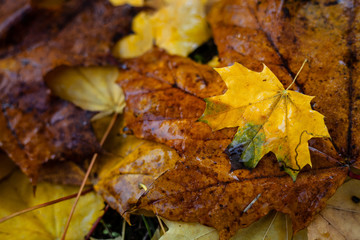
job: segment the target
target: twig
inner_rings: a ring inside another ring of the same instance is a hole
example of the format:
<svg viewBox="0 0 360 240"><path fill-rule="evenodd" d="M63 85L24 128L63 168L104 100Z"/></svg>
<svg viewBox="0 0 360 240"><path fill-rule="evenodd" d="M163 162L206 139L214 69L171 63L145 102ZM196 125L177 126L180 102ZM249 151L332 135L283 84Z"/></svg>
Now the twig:
<svg viewBox="0 0 360 240"><path fill-rule="evenodd" d="M305 59L301 67L294 78L292 82L288 87L286 90L286 91L291 88L291 87L295 82L298 76L302 70L305 65L305 63L309 60Z"/></svg>
<svg viewBox="0 0 360 240"><path fill-rule="evenodd" d="M123 219L122 232L121 240L125 240L125 235L126 223L125 219Z"/></svg>
<svg viewBox="0 0 360 240"><path fill-rule="evenodd" d="M77 196L73 205L71 211L64 229L63 236L62 234L61 240L65 240L66 234L70 224L72 217L74 213L81 194L80 194L85 186L86 183L91 171L98 156L98 153L95 153L92 158L89 166L82 183ZM114 113L114 114L107 128L105 133L102 138L100 142L100 146L104 146L103 145L113 126L114 125L117 118L117 113Z"/></svg>
<svg viewBox="0 0 360 240"><path fill-rule="evenodd" d="M254 203L258 200L261 195L261 193L259 193L247 206L243 211L245 213L251 208Z"/></svg>
<svg viewBox="0 0 360 240"><path fill-rule="evenodd" d="M166 232L164 227L162 221L158 215L156 215L157 218L159 222L161 230L162 230L162 231L164 235L165 233Z"/></svg>
<svg viewBox="0 0 360 240"><path fill-rule="evenodd" d="M70 195L64 197L44 203L25 209L22 210L7 216L0 219L0 223L2 223L8 220L20 215L34 210L52 205L60 202L68 200L74 198L79 194L77 193ZM91 188L83 191L82 191L81 195L84 195L94 190Z"/></svg>

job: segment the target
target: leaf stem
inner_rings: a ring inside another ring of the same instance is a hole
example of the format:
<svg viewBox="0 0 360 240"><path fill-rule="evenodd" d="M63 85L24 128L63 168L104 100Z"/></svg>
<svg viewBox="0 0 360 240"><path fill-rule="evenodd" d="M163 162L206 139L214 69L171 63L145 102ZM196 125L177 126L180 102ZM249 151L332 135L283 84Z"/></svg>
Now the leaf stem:
<svg viewBox="0 0 360 240"><path fill-rule="evenodd" d="M162 221L158 215L156 215L157 218L160 225L161 231L162 229L163 234L165 234L165 232L166 232L164 227Z"/></svg>
<svg viewBox="0 0 360 240"><path fill-rule="evenodd" d="M2 223L15 217L23 214L34 210L52 205L60 202L68 200L74 198L79 194L77 193L70 195L44 203L24 209L7 216L0 219L0 223ZM81 192L81 195L84 195L94 190L93 189L92 187Z"/></svg>
<svg viewBox="0 0 360 240"><path fill-rule="evenodd" d="M122 230L121 240L125 240L125 233L126 227L126 223L125 219L123 219Z"/></svg>
<svg viewBox="0 0 360 240"><path fill-rule="evenodd" d="M92 158L89 166L86 173L81 185L78 193L74 203L71 210L70 214L67 220L61 240L65 240L67 232L68 229L73 215L75 211L76 207L81 195L81 193L86 183L91 171L98 156L98 153L95 153ZM119 114L115 113L114 114L100 142L100 146L104 146L103 145L111 130L114 125L118 115Z"/></svg>
<svg viewBox="0 0 360 240"><path fill-rule="evenodd" d="M294 78L292 82L288 87L286 90L286 91L291 88L293 84L294 84L298 76L302 70L308 60L306 59L305 59L301 67Z"/></svg>

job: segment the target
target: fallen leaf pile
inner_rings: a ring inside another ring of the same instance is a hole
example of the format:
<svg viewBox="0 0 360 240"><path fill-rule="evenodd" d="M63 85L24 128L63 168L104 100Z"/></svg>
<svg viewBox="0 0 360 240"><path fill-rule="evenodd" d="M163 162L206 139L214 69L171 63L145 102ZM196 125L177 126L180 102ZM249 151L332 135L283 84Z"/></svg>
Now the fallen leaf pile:
<svg viewBox="0 0 360 240"><path fill-rule="evenodd" d="M9 50L0 61L0 99L1 103L0 122L0 146L21 168L23 172L31 178L35 185L41 165L60 159L74 160L82 162L85 158L90 157L96 151L100 149L91 129L90 120L93 114L81 110L65 101L51 95L43 80L44 75L58 66L67 65L75 66L102 65L108 64L107 56L109 55L114 36L127 34L129 30L129 25L133 12L131 7L113 7L109 4L104 4L100 1L93 1L87 5L84 0L79 8L77 14L56 32L37 41L29 43L24 46L12 46L16 49L15 53ZM36 21L33 25L40 24L41 29L43 22Z"/></svg>
<svg viewBox="0 0 360 240"><path fill-rule="evenodd" d="M204 98L220 94L226 89L220 77L208 66L197 64L188 59L169 55L159 50L154 50L137 59L125 62L127 71L120 75L119 82L126 95L125 123L135 136L163 143L176 149L182 157L173 169L168 170L155 181L147 193L140 198L137 208L151 211L167 219L188 222L198 222L216 228L223 239L231 237L238 228L248 226L274 209L290 215L295 232L302 229L309 223L319 207L325 206L326 201L342 183L347 175L348 169L340 160L330 141L318 139L310 143L310 152L313 166L304 168L295 182L279 166L274 155L268 154L261 160L256 168L251 170L241 168L232 172L229 159L224 151L231 142L237 128L228 128L213 132L207 124L198 121L205 108ZM244 213L245 208L261 193L261 197Z"/></svg>
<svg viewBox="0 0 360 240"><path fill-rule="evenodd" d="M357 180L346 181L335 197L331 198L347 177L350 169L360 169L359 102L360 10L358 1L280 1L221 0L214 4L206 17L206 1L170 0L156 9L128 5L144 6L147 1L111 1L115 6L100 0L47 2L5 0L0 9L0 200L0 218L27 207L76 192L72 187L40 182L46 180L58 183L79 184L82 180L90 158L97 152L99 158L88 182L107 203L130 222L129 214L159 215L169 228L161 239L241 239L249 236L260 239L305 238L302 229L307 228L308 239L356 239L359 219L359 184ZM51 211L38 210L0 224L0 236L19 232L17 228L38 239L52 239L60 235L72 203L51 206ZM81 231L69 234L69 239L83 238L96 217L101 215L101 200L92 193L81 198L77 216L71 226L83 221ZM210 37L209 25L218 49L219 70L193 61L185 56ZM121 114L102 148L100 143L112 113ZM37 187L36 198L31 195L32 187L26 177ZM306 58L308 60L295 82L294 78ZM25 176L15 170L9 158L19 167ZM350 226L339 226L346 221Z"/></svg>

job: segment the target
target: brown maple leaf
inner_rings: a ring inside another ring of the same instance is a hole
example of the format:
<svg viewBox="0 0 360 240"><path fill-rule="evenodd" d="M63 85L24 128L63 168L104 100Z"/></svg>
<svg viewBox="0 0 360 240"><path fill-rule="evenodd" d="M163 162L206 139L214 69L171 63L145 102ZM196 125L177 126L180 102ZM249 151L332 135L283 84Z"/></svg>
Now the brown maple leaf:
<svg viewBox="0 0 360 240"><path fill-rule="evenodd" d="M357 38L359 26L359 4L349 0L339 3L329 2L267 1L261 2L225 0L215 5L209 17L213 29L214 37L219 49L219 56L223 65L239 62L254 70L261 70L261 63L265 62L283 82L285 86L289 85L296 72L305 58L311 62L305 68L297 83L297 90L316 97L312 107L326 116L326 122L332 137L332 141L317 140L309 142L313 168L304 168L296 182L292 182L279 170L272 154L267 155L256 169L251 171L239 168L231 174L228 159L223 151L230 141L233 134L233 128L212 132L196 120L201 114L205 104L199 97L219 95L227 90L215 83L216 76L203 77L204 68L173 57L159 55L157 63L150 55L127 63L127 67L136 70L145 76L153 78L154 87L143 93L133 93L124 86L128 99L127 124L136 136L165 143L177 149L184 159L176 167L158 178L148 192L141 198L137 207L148 210L172 220L198 222L218 228L222 240L228 238L240 227L245 227L272 209L289 214L293 221L293 228L295 232L305 227L319 210L324 207L326 201L342 183L348 171L346 163L356 165L359 146L358 126L359 116L357 95L360 90L357 79L359 48ZM255 198L255 203L248 207Z"/></svg>
<svg viewBox="0 0 360 240"><path fill-rule="evenodd" d="M109 64L109 58L110 50L117 37L129 33L130 22L136 10L128 6L114 7L109 4L100 1L87 1L74 16L66 21L62 18L58 18L61 28L34 42L29 41L27 45L21 45L21 52L8 50L0 61L0 99L1 103L0 120L0 146L21 168L35 183L38 175L38 170L42 164L54 159L66 159L81 162L87 157L99 150L99 146L93 133L89 121L92 114L76 107L72 104L53 96L45 85L43 79L44 75L56 67L63 65L71 66L76 65L104 65ZM34 25L39 24L40 29L51 26L35 20ZM22 28L15 26L11 26L9 32L13 29ZM15 45L13 49L18 49L19 45ZM38 26L33 26L34 30Z"/></svg>
<svg viewBox="0 0 360 240"><path fill-rule="evenodd" d="M236 1L226 0L218 3L212 10L208 17L213 30L215 43L217 44L222 65L229 65L237 61L254 70L261 70L263 62L283 81L284 85L288 85L290 79L294 77L304 59L308 59L309 64L305 66L296 82L299 91L312 96L316 96L313 102L313 108L323 114L335 147L342 156L352 162L359 158L360 148L360 114L359 110L360 104L360 80L359 73L360 44L358 40L360 33L360 5L358 1L347 0L342 2L332 1L279 1L275 0L258 2L254 1Z"/></svg>
<svg viewBox="0 0 360 240"><path fill-rule="evenodd" d="M208 125L198 121L205 108L204 98L220 94L226 91L226 87L216 72L209 67L195 63L189 59L168 55L160 50L154 50L137 59L126 61L122 65L125 69L120 74L119 82L126 95L127 106L125 112L125 120L127 127L135 136L163 143L176 149L182 158L173 169L168 170L156 180L138 202L137 209L147 210L171 220L196 222L215 227L219 232L222 239L226 239L235 233L238 228L247 226L274 209L290 215L293 221L294 230L297 231L305 227L316 213L324 206L326 201L344 181L348 171L329 140L311 140L310 147L313 168L306 167L300 173L295 183L285 172L280 170L273 154L267 154L253 171L241 168L231 173L231 165L228 157L224 152L236 131L233 127L213 132ZM249 204L255 199L258 199L248 208ZM109 182L114 188L118 185Z"/></svg>

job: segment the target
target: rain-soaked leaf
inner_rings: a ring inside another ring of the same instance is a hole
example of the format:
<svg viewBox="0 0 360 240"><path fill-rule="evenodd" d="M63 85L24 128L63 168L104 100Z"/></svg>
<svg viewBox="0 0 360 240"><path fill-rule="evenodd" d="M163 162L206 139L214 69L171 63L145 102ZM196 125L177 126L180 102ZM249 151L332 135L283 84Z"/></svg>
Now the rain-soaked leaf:
<svg viewBox="0 0 360 240"><path fill-rule="evenodd" d="M329 140L322 139L310 140L310 150L312 166L303 168L295 183L290 176L280 169L274 154L268 154L261 160L256 168L251 170L241 168L232 172L229 158L224 151L231 141L237 128L230 128L214 131L206 124L198 121L205 108L203 98L223 94L226 90L226 86L217 73L209 66L197 64L188 59L166 54L162 51L154 50L139 58L123 62L127 69L120 71L119 83L124 91L127 105L125 111L125 131L131 132L137 137L162 143L176 149L182 158L174 167L163 174L150 186L149 191L141 197L136 208L150 211L170 220L196 222L218 229L221 239L228 239L240 228L244 228L274 210L288 214L292 221L295 232L307 226L316 212L325 206L326 201L344 181L348 168L344 165ZM244 212L247 207L260 194L259 198Z"/></svg>
<svg viewBox="0 0 360 240"><path fill-rule="evenodd" d="M328 200L326 208L319 213L314 220L308 227L308 234L309 240L322 239L336 239L340 240L353 239L358 239L360 235L360 181L354 179L348 181L339 188L333 197Z"/></svg>
<svg viewBox="0 0 360 240"><path fill-rule="evenodd" d="M100 149L90 125L91 113L81 110L70 103L55 97L45 85L43 79L44 75L55 68L63 65L72 66L107 65L115 36L123 35L128 33L132 16L136 13L129 6L115 7L103 1L92 1L87 3L85 8L74 17L68 20L62 30L48 35L47 41L31 45L22 51L13 52L9 51L5 54L6 58L0 59L0 99L1 103L0 120L0 146L16 164L20 166L23 172L31 178L35 185L38 175L38 171L43 163L55 160L73 160L82 162ZM40 23L34 21L34 25Z"/></svg>
<svg viewBox="0 0 360 240"><path fill-rule="evenodd" d="M62 202L23 214L0 224L0 238L11 240L16 239L39 240L49 240L60 239L70 210L75 199ZM1 201L0 210L0 218L7 216L17 211L76 193L79 187L74 187L44 183L38 183L35 197L33 193L33 187L25 175L19 171L15 171L9 178L0 182L0 197ZM67 235L67 239L72 240L83 239L96 219L103 214L102 208L104 207L102 199L92 192L83 196L73 217L72 224Z"/></svg>
<svg viewBox="0 0 360 240"><path fill-rule="evenodd" d="M167 2L165 6L161 7L154 13L142 13L134 19L133 26L134 35L127 36L118 42L114 50L114 55L119 57L128 58L139 56L152 48L154 41L157 46L164 49L170 53L182 56L186 56L200 45L205 42L210 38L210 32L205 17L205 10L206 0L172 0Z"/></svg>
<svg viewBox="0 0 360 240"><path fill-rule="evenodd" d="M124 94L121 88L115 83L118 77L118 70L114 67L75 67L73 68L70 67L66 68L59 68L47 74L46 79L47 84L54 94L62 98L71 102L85 110L94 111L99 111L99 113L92 118L94 120L115 113L121 114L125 106L125 101Z"/></svg>
<svg viewBox="0 0 360 240"><path fill-rule="evenodd" d="M315 137L331 138L324 123L324 116L311 109L310 101L314 98L285 88L266 65L261 72L254 72L235 62L234 66L215 69L220 75L226 84L228 89L225 94L205 99L206 103L205 111L199 120L209 125L214 131L225 128L238 127L237 132L226 150L233 164L233 170L242 161L246 167L254 168L263 156L270 152L274 153L279 161L294 180L301 169L308 164L311 166L310 152L308 146L308 140Z"/></svg>
<svg viewBox="0 0 360 240"><path fill-rule="evenodd" d="M0 14L0 58L15 54L38 44L43 44L50 40L54 35L59 33L74 17L84 9L85 4L89 4L84 0L19 0L15 1L11 0L1 1Z"/></svg>
<svg viewBox="0 0 360 240"><path fill-rule="evenodd" d="M129 207L135 205L139 198L155 180L159 176L169 169L173 168L175 164L180 158L175 150L165 145L122 134L118 135L118 129L123 124L120 119L113 129L104 145L105 152L99 156L97 169L98 181L95 186L95 190L99 193L112 208L117 210L129 222L129 214L125 212L131 208ZM106 122L106 120L98 120L101 122L94 122L95 132L101 132L104 124L100 121Z"/></svg>
<svg viewBox="0 0 360 240"><path fill-rule="evenodd" d="M359 2L351 0L339 1L283 1L277 0L256 2L252 1L237 1L225 0L216 4L212 9L208 17L214 36L214 40L218 48L221 65L226 66L239 62L251 70L262 71L262 62L266 64L286 87L290 84L305 58L309 63L305 65L295 84L297 90L307 95L316 96L313 101L312 108L325 116L325 122L333 142L339 154L353 162L360 158L360 110L360 85L359 64L360 54L358 36L359 38L360 20Z"/></svg>

